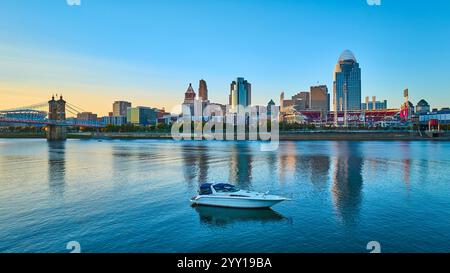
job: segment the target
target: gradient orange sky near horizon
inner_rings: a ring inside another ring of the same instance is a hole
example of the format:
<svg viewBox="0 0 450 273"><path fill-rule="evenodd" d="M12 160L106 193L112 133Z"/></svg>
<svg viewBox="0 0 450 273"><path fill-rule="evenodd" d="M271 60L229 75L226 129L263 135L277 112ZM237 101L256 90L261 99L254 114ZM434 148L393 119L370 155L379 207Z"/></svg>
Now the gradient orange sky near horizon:
<svg viewBox="0 0 450 273"><path fill-rule="evenodd" d="M134 106L150 106L170 110L182 101L184 91L180 90L180 98L170 98L166 92L146 81L147 68L129 66L125 64L102 60L96 58L58 52L51 52L40 51L36 54L31 50L0 46L0 65L9 69L2 73L0 85L0 109L3 110L32 105L49 100L53 94L63 95L67 101L83 109L102 115L106 115L112 111L112 103L117 100L131 101ZM135 86L129 83L130 78L134 78L136 82Z"/></svg>
<svg viewBox="0 0 450 273"><path fill-rule="evenodd" d="M197 91L199 77L186 80L175 78L163 67L157 69L138 62L128 62L99 58L95 56L84 55L74 52L68 52L61 50L8 45L0 45L0 110L5 110L42 103L49 100L53 94L63 95L65 100L87 111L103 116L112 111L112 105L114 101L123 100L131 102L133 106L143 106L154 107L168 111L178 111L190 82ZM228 82L223 82L224 90L215 98L210 94L213 100L222 103L226 103L228 94ZM170 83L172 87L162 86L161 82ZM173 85L179 86L179 90L173 91Z"/></svg>

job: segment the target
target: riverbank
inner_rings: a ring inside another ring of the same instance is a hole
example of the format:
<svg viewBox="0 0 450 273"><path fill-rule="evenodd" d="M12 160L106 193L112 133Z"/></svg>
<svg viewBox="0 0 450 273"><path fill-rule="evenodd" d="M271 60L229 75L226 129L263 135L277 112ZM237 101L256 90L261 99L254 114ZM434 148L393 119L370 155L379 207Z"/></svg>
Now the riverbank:
<svg viewBox="0 0 450 273"><path fill-rule="evenodd" d="M46 138L46 133L31 133L27 132L25 133L21 133L17 132L9 133L2 132L1 134L0 132L0 139L3 138L38 138L36 139L42 138ZM68 139L87 139L94 138L93 134L91 133L68 133L67 136Z"/></svg>
<svg viewBox="0 0 450 273"><path fill-rule="evenodd" d="M44 133L7 133L2 132L1 134L0 132L0 138L46 138L46 134Z"/></svg>
<svg viewBox="0 0 450 273"><path fill-rule="evenodd" d="M280 140L298 141L307 140L318 140L357 141L382 140L431 140L450 141L450 134L448 132L433 136L415 131L377 131L357 130L353 131L347 130L316 130L312 131L302 131L280 132ZM67 139L172 139L172 135L169 133L157 132L133 133L95 133L88 132L84 133L67 133ZM45 134L39 133L0 133L0 138L46 138Z"/></svg>
<svg viewBox="0 0 450 273"><path fill-rule="evenodd" d="M312 131L310 132L284 132L280 133L280 140L289 140L293 141L304 140L321 140L344 141L359 141L382 140L392 140L394 141L399 140L441 140L450 141L450 133L444 133L437 135L428 135L424 133L420 133L416 131L322 131L316 132Z"/></svg>

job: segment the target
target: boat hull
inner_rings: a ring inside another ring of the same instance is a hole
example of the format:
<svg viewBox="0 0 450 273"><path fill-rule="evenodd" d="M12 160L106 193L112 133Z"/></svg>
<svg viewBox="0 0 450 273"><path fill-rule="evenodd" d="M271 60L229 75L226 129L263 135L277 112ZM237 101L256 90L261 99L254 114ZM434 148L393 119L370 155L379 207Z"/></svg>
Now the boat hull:
<svg viewBox="0 0 450 273"><path fill-rule="evenodd" d="M285 200L281 198L277 199L247 199L237 198L223 197L203 196L199 196L191 200L194 205L211 206L219 207L240 208L269 208Z"/></svg>

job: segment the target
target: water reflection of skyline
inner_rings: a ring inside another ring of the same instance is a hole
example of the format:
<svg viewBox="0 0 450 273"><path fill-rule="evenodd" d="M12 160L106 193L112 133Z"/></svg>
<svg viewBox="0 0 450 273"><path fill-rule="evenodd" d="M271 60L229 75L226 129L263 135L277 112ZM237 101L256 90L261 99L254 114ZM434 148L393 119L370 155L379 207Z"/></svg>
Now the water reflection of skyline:
<svg viewBox="0 0 450 273"><path fill-rule="evenodd" d="M229 148L224 151L218 151L206 144L197 144L187 143L181 145L181 152L183 164L183 177L191 187L195 181L198 184L209 182L225 182L232 183L242 188L249 188L251 185L252 175L253 153L250 144L242 143L233 143ZM211 166L213 159L227 165L228 169L228 181L216 181L217 177L213 174L210 173ZM216 152L219 154L214 154Z"/></svg>
<svg viewBox="0 0 450 273"><path fill-rule="evenodd" d="M63 196L65 189L65 176L66 172L65 149L65 141L58 141L56 142L48 142L48 181L51 194L59 197Z"/></svg>
<svg viewBox="0 0 450 273"><path fill-rule="evenodd" d="M253 157L253 151L248 143L242 142L244 143L236 143L231 146L231 152L229 164L229 181L234 184L241 188L247 189L251 186L252 178L252 167L254 158Z"/></svg>
<svg viewBox="0 0 450 273"><path fill-rule="evenodd" d="M410 147L409 142L404 142L400 145L402 153L403 173L403 178L407 192L410 188L411 166L411 162Z"/></svg>
<svg viewBox="0 0 450 273"><path fill-rule="evenodd" d="M181 150L183 165L183 172L184 178L191 187L195 180L199 185L208 181L208 173L209 167L210 151L209 146L201 143L195 145L191 143L185 143L181 145L182 151Z"/></svg>
<svg viewBox="0 0 450 273"><path fill-rule="evenodd" d="M311 182L314 187L318 189L325 189L327 185L329 180L330 160L329 156L323 155L307 155L303 156L297 156L297 160L296 173L305 175ZM298 177L304 177L299 175L298 175Z"/></svg>
<svg viewBox="0 0 450 273"><path fill-rule="evenodd" d="M449 186L448 152L450 147L449 143L384 141L346 142L309 141L289 143L281 141L279 150L271 152L260 152L258 143L146 141L78 141L70 140L65 143L48 143L43 140L3 140L0 168L4 173L0 200L3 208L1 213L2 235L12 238L3 242L1 247L6 251L16 251L29 246L52 252L62 247L49 244L34 244L33 242L59 241L69 232L62 225L74 222L68 217L75 212L81 213L69 233L84 235L80 239L95 242L95 251L116 251L131 241L135 252L159 249L166 251L217 250L206 238L215 238L226 251L288 251L338 251L364 251L367 234L378 234L380 241L393 241L386 251L442 251L449 246L442 242L442 236L448 228ZM225 209L226 213L194 210L188 201L198 189L197 181L226 182L233 177L238 182L242 173L251 173L251 190L267 191L294 199L275 206L269 214L245 211L245 215ZM98 238L98 225L107 228L104 237ZM187 186L185 175L193 175L192 187ZM275 235L277 240L267 241L267 233ZM410 192L406 192L405 178L409 178ZM118 245L112 246L104 243L117 239ZM284 183L279 180L280 171L285 173ZM412 243L406 245L401 243L405 238ZM120 236L124 231L133 238ZM286 248L286 239L291 247ZM22 244L17 238L25 240Z"/></svg>
<svg viewBox="0 0 450 273"><path fill-rule="evenodd" d="M220 182L211 179L215 179L214 170L210 165L213 157L223 163L222 167L228 166L228 182L244 189L252 188L253 173L264 167L269 168L269 175L278 177L278 184L293 180L299 183L309 181L313 187L321 191L329 190L332 197L333 205L340 220L345 224L353 225L357 222L362 201L363 177L362 172L364 160L360 150L360 142L336 142L331 146L334 150L332 158L329 152L314 154L302 152L319 148L314 143L305 148L302 143L289 142L283 144L277 152L271 152L264 154L247 142L236 142L226 146L226 150L221 149L219 153L215 154L217 150L206 144L197 144L187 143L182 145L183 167L184 178L191 187L193 182L200 184L206 182ZM255 165L255 160L262 160L265 164ZM332 184L328 187L330 180Z"/></svg>
<svg viewBox="0 0 450 273"><path fill-rule="evenodd" d="M362 174L363 162L363 158L360 149L360 143L356 142L335 142L334 147L336 156L333 160L333 166L334 170L333 177L332 195L335 208L339 218L342 220L345 225L353 225L357 223L359 215L362 198L363 178Z"/></svg>

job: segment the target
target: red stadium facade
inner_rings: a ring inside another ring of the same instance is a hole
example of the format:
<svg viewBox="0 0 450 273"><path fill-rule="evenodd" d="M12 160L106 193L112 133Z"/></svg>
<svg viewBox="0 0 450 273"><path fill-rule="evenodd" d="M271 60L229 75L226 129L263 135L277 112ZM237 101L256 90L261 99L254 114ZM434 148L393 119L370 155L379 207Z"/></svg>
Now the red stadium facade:
<svg viewBox="0 0 450 273"><path fill-rule="evenodd" d="M361 125L374 126L379 125L383 122L387 122L394 121L398 120L400 113L400 109L385 109L383 110L371 110L349 111L347 113L347 125L351 126L356 124L356 126ZM331 125L335 124L335 113L331 112L325 113L321 111L316 111L307 110L303 111L298 111L293 114L285 115L283 120L289 120L291 121L296 120L301 123L308 124L316 124ZM337 121L338 125L344 125L344 119L345 113L342 111L338 112ZM299 118L295 119L291 117L296 114Z"/></svg>

